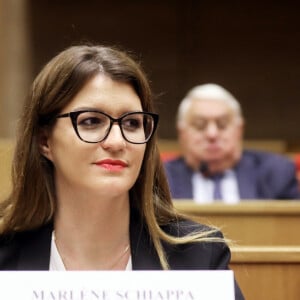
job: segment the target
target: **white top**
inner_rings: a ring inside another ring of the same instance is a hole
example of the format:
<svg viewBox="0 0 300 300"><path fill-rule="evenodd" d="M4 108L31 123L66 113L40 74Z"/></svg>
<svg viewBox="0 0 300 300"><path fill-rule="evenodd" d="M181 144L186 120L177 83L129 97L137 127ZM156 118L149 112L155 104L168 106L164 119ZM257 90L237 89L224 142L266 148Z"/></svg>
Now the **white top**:
<svg viewBox="0 0 300 300"><path fill-rule="evenodd" d="M213 180L202 175L201 172L195 172L192 177L193 195L194 201L198 203L203 203L201 204L216 202L213 198L213 194L214 184ZM221 180L221 189L222 199L221 201L225 203L232 204L239 202L240 198L238 187L237 179L234 170L227 170Z"/></svg>
<svg viewBox="0 0 300 300"><path fill-rule="evenodd" d="M63 261L59 253L55 242L54 231L52 233L51 244L50 259L49 270L52 271L66 271ZM132 269L132 262L131 255L130 255L125 271L131 271Z"/></svg>

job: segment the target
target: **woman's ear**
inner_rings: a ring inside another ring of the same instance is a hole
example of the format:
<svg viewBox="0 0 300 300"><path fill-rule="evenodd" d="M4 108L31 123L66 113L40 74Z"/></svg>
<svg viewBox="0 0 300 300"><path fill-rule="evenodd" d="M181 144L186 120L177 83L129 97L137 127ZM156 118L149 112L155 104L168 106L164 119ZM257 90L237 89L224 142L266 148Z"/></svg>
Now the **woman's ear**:
<svg viewBox="0 0 300 300"><path fill-rule="evenodd" d="M52 159L51 150L48 142L49 140L49 130L48 130L44 128L44 129L41 130L38 136L39 150L42 155L51 161Z"/></svg>

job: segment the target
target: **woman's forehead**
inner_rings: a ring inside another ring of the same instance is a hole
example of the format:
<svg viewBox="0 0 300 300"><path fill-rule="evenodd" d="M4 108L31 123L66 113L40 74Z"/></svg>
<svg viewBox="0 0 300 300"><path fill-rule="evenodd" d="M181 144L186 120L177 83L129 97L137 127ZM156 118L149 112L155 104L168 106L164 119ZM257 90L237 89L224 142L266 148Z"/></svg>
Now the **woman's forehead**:
<svg viewBox="0 0 300 300"><path fill-rule="evenodd" d="M75 110L92 108L94 109L115 111L142 110L141 100L140 99L131 85L127 83L112 80L111 78L102 74L99 74L88 81L83 87L76 95L66 106L63 110Z"/></svg>

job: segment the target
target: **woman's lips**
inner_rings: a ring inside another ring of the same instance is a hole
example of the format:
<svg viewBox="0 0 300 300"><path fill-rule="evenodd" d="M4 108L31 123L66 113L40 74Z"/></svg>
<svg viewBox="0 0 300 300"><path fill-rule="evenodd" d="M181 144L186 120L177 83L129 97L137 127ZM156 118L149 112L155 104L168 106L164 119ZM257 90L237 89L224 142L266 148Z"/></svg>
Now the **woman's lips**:
<svg viewBox="0 0 300 300"><path fill-rule="evenodd" d="M95 163L96 165L101 167L107 170L112 171L118 171L122 170L128 166L125 162L121 160L106 159L104 160L98 161Z"/></svg>

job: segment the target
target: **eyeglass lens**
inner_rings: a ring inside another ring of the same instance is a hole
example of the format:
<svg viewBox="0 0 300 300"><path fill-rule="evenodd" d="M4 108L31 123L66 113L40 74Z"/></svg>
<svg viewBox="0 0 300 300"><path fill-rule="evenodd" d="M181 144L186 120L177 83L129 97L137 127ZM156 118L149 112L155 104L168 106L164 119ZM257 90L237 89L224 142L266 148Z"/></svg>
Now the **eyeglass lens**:
<svg viewBox="0 0 300 300"><path fill-rule="evenodd" d="M81 138L82 139L88 142L98 142L104 139L108 134L111 128L111 124L113 121L106 115L99 112L92 112L83 112L78 115L76 124L78 133ZM146 142L151 135L153 131L154 127L154 121L152 116L148 114L141 112L139 112L126 115L120 118L118 122L120 126L123 135L126 140L133 143L142 143Z"/></svg>

